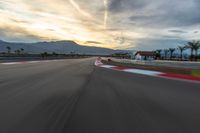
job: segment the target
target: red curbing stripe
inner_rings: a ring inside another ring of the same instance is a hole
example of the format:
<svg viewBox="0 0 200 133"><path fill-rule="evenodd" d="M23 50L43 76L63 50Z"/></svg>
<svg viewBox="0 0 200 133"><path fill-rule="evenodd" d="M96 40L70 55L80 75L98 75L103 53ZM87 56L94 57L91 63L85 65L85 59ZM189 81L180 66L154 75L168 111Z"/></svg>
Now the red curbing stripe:
<svg viewBox="0 0 200 133"><path fill-rule="evenodd" d="M158 76L163 77L173 78L178 79L187 80L196 81L200 82L200 78L187 75L176 74L170 73L161 73L163 74L159 74Z"/></svg>
<svg viewBox="0 0 200 133"><path fill-rule="evenodd" d="M179 80L190 81L200 83L200 79L199 77L195 77L188 75L179 74L169 73L164 73L156 71L145 70L139 69L133 69L126 67L117 66L105 65L100 61L102 60L96 60L95 63L96 66L110 69L120 71L132 73L141 74L150 76L154 76L162 78L176 79Z"/></svg>
<svg viewBox="0 0 200 133"><path fill-rule="evenodd" d="M111 68L114 70L122 71L128 69L127 67L115 66Z"/></svg>

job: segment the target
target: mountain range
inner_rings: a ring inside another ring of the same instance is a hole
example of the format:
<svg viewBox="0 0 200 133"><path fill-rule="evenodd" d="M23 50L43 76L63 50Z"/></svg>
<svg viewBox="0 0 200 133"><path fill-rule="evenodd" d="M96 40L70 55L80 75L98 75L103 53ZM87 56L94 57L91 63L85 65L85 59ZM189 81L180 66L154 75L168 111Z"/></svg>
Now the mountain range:
<svg viewBox="0 0 200 133"><path fill-rule="evenodd" d="M90 46L83 46L78 44L73 41L56 41L46 42L28 43L24 43L8 42L0 40L0 52L6 52L8 45L11 49L11 52L14 52L15 50L23 48L25 53L37 54L45 52L51 53L54 52L64 54L68 54L72 52L78 54L82 54L103 55L107 55L115 53L124 52L129 52L126 50L115 50L107 48L96 47Z"/></svg>

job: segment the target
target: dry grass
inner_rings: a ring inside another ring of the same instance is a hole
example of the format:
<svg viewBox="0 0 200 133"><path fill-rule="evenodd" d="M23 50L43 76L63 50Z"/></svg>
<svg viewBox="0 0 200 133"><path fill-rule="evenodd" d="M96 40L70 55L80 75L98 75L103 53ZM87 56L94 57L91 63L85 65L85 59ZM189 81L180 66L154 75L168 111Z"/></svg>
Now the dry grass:
<svg viewBox="0 0 200 133"><path fill-rule="evenodd" d="M196 77L200 77L200 70L193 70L192 72L192 76Z"/></svg>

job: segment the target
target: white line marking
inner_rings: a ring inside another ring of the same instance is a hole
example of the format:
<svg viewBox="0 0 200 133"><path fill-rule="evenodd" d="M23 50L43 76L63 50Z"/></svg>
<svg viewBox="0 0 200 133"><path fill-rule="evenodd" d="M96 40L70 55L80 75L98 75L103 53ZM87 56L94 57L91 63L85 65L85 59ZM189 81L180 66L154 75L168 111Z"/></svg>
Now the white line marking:
<svg viewBox="0 0 200 133"><path fill-rule="evenodd" d="M22 64L18 62L8 62L6 63L1 63L1 64L5 65L9 65L18 64Z"/></svg>
<svg viewBox="0 0 200 133"><path fill-rule="evenodd" d="M123 71L131 73L141 74L146 75L152 76L156 76L163 73L155 71L144 70L136 69L124 69L126 70L121 70Z"/></svg>
<svg viewBox="0 0 200 133"><path fill-rule="evenodd" d="M108 65L102 65L99 67L108 68L112 68L116 66Z"/></svg>
<svg viewBox="0 0 200 133"><path fill-rule="evenodd" d="M39 61L28 61L14 62L10 62L0 63L0 64L5 65L13 65L18 64L16 65L20 64L24 64L35 63L44 62L45 63L57 61L64 61L62 60L43 60Z"/></svg>

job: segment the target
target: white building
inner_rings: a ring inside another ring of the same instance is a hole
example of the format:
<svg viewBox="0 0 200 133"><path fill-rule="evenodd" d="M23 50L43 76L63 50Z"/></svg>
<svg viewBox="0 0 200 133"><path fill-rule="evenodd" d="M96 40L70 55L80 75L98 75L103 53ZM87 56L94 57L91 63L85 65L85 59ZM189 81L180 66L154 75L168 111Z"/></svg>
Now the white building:
<svg viewBox="0 0 200 133"><path fill-rule="evenodd" d="M156 56L156 53L152 51L138 51L137 53L136 51L135 58L137 60L155 60Z"/></svg>

